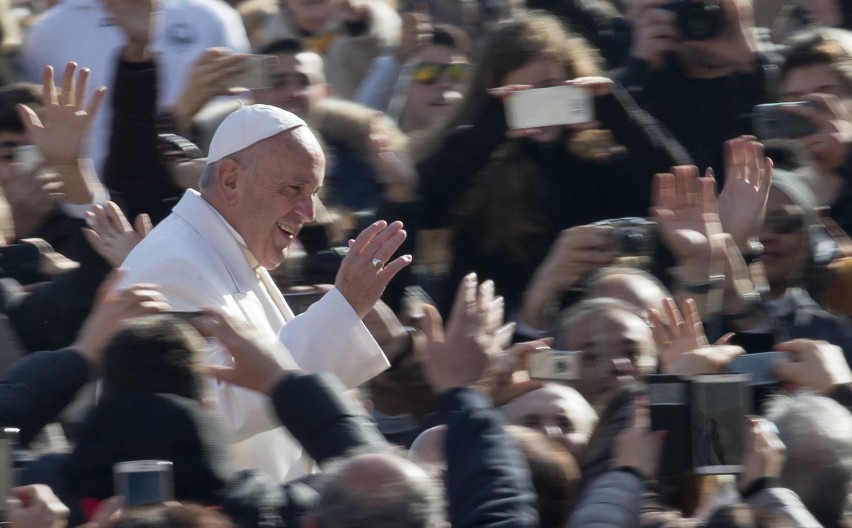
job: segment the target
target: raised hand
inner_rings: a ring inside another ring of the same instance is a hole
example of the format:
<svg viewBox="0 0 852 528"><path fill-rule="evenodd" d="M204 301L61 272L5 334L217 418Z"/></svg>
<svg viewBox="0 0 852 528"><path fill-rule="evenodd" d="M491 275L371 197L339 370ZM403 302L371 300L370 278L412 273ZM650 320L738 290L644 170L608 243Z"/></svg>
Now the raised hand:
<svg viewBox="0 0 852 528"><path fill-rule="evenodd" d="M278 342L270 343L261 341L254 330L245 323L226 317L223 313L215 309L204 309L204 315L191 321L203 336L214 338L230 353L234 361L234 366L208 365L208 373L218 380L267 394L274 388L278 381L288 373L299 369L287 350Z"/></svg>
<svg viewBox="0 0 852 528"><path fill-rule="evenodd" d="M83 231L85 238L95 251L114 267L119 267L130 252L152 229L152 224L147 214L138 215L132 228L120 209L115 203L110 201L103 206L99 205L94 205L91 211L86 213L86 220L89 228Z"/></svg>
<svg viewBox="0 0 852 528"><path fill-rule="evenodd" d="M756 417L747 417L746 447L742 462L742 471L738 479L738 487L741 492L747 492L752 485L760 478L779 478L786 458L786 448L774 430L774 426L764 419Z"/></svg>
<svg viewBox="0 0 852 528"><path fill-rule="evenodd" d="M504 305L502 297L494 296L494 284L488 280L478 286L476 274L469 274L461 281L446 329L436 309L430 305L424 305L424 331L428 343L424 367L425 377L437 394L454 388L469 386L480 380L491 361L510 343L514 325L503 325Z"/></svg>
<svg viewBox="0 0 852 528"><path fill-rule="evenodd" d="M711 236L722 231L717 211L714 180L709 177L700 178L696 166L678 166L672 168L672 173L656 174L653 196L652 216L657 223L661 237L667 246L683 266L692 262L708 262L711 255Z"/></svg>
<svg viewBox="0 0 852 528"><path fill-rule="evenodd" d="M723 372L732 358L745 352L742 348L725 344L725 337L714 345L709 345L694 301L688 298L682 305L683 316L671 298L666 298L663 303L664 315L652 309L650 315L653 324L652 331L658 347L661 366L664 373L690 377L701 374Z"/></svg>
<svg viewBox="0 0 852 528"><path fill-rule="evenodd" d="M776 365L774 371L775 375L782 381L790 382L798 386L822 393L826 393L838 385L852 383L852 373L841 348L823 341L797 339L775 345L774 350L789 352L793 357L793 361Z"/></svg>
<svg viewBox="0 0 852 528"><path fill-rule="evenodd" d="M29 170L24 164L13 164L0 167L0 187L11 209L15 232L18 238L26 238L36 235L47 216L56 206L65 187L59 175L53 172L41 171L42 165Z"/></svg>
<svg viewBox="0 0 852 528"><path fill-rule="evenodd" d="M213 97L244 92L244 89L237 89L229 87L225 81L229 78L244 71L244 60L250 56L245 54L235 53L226 48L209 48L196 59L189 74L186 84L172 111L179 133L190 137L193 128L192 121L194 117L203 106Z"/></svg>
<svg viewBox="0 0 852 528"><path fill-rule="evenodd" d="M10 493L10 497L7 501L8 513L8 522L17 528L66 528L69 510L47 485L36 484L13 488Z"/></svg>
<svg viewBox="0 0 852 528"><path fill-rule="evenodd" d="M661 69L666 63L668 57L677 51L680 38L677 22L677 17L674 12L663 8L669 0L642 0L633 4L627 13L633 26L630 56L644 61L653 69Z"/></svg>
<svg viewBox="0 0 852 528"><path fill-rule="evenodd" d="M349 241L349 252L343 260L335 280L335 285L362 320L378 301L391 279L402 269L411 263L412 259L411 255L406 255L390 260L407 236L402 223L398 221L388 224L384 220L380 220L363 230L356 239Z"/></svg>
<svg viewBox="0 0 852 528"><path fill-rule="evenodd" d="M51 66L45 66L43 80L43 120L30 108L24 105L18 105L18 111L31 142L37 147L51 166L76 166L80 157L88 128L95 116L106 93L106 88L102 86L95 91L86 107L85 102L90 70L84 67L75 78L77 63L68 62L62 77L60 90L54 85L54 72Z"/></svg>
<svg viewBox="0 0 852 528"><path fill-rule="evenodd" d="M814 159L825 173L833 174L847 161L852 145L852 113L847 108L835 95L827 94L806 94L802 99L815 103L818 108L798 107L788 107L784 109L788 113L802 117L809 120L817 126L817 132L798 140L799 145Z"/></svg>
<svg viewBox="0 0 852 528"><path fill-rule="evenodd" d="M769 191L771 187L772 161L764 156L763 145L752 136L742 136L725 142L724 148L725 158L725 184L718 197L718 211L723 230L732 235L739 248L746 248L749 237L757 236L762 225Z"/></svg>

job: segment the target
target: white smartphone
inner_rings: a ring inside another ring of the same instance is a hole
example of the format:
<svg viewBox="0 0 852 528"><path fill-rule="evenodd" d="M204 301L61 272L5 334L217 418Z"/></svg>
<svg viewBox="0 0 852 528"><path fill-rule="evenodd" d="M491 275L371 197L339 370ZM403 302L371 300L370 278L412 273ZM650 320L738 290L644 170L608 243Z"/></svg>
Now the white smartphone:
<svg viewBox="0 0 852 528"><path fill-rule="evenodd" d="M239 64L243 67L243 71L230 77L225 81L227 86L233 88L262 89L273 87L273 73L278 60L277 56L271 55L251 55Z"/></svg>
<svg viewBox="0 0 852 528"><path fill-rule="evenodd" d="M537 128L547 126L576 124L588 122L594 120L594 105L592 93L588 89L567 85L546 88L532 89L514 92L506 98L504 104L507 123L511 129Z"/></svg>
<svg viewBox="0 0 852 528"><path fill-rule="evenodd" d="M530 379L562 381L571 381L581 379L581 371L582 351L567 351L548 349L532 352L527 357L527 368Z"/></svg>
<svg viewBox="0 0 852 528"><path fill-rule="evenodd" d="M117 463L114 467L114 476L115 494L124 497L124 506L133 507L160 504L174 499L172 462L160 460L138 460Z"/></svg>

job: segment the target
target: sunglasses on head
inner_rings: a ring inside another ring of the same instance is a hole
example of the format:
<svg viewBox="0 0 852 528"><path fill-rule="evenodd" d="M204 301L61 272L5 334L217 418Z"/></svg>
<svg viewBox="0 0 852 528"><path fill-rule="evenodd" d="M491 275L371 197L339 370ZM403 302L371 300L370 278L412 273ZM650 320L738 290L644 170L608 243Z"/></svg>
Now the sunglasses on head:
<svg viewBox="0 0 852 528"><path fill-rule="evenodd" d="M471 65L467 63L455 63L449 64L429 62L420 62L414 69L412 73L412 79L418 82L426 84L432 84L438 81L442 75L446 75L454 83L461 83L465 81Z"/></svg>
<svg viewBox="0 0 852 528"><path fill-rule="evenodd" d="M773 217L766 217L764 223L764 228L771 231L776 234L790 234L795 233L801 230L803 225L803 218L800 216L777 216Z"/></svg>

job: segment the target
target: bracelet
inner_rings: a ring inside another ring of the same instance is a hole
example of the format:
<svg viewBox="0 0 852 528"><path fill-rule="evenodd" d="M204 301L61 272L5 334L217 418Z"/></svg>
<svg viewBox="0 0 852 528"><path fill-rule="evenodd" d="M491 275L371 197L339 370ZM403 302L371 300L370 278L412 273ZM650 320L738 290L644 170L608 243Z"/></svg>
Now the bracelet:
<svg viewBox="0 0 852 528"><path fill-rule="evenodd" d="M691 293L698 294L707 294L713 289L721 286L725 280L725 274L714 274L709 276L707 281L705 282L689 284L681 283L677 285L678 288L683 289Z"/></svg>

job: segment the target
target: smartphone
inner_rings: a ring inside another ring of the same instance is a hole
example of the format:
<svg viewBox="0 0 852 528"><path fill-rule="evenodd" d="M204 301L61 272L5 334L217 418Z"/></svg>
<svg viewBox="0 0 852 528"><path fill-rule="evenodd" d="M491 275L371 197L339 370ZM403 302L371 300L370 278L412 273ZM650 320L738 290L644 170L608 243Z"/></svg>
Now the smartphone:
<svg viewBox="0 0 852 528"><path fill-rule="evenodd" d="M818 129L816 125L806 118L792 114L783 109L787 107L796 107L817 108L817 104L807 101L756 105L753 109L752 116L753 131L759 140L785 138L801 138L816 133Z"/></svg>
<svg viewBox="0 0 852 528"><path fill-rule="evenodd" d="M514 92L506 98L504 104L507 123L511 129L539 128L547 126L585 123L594 120L594 102L592 94L589 90L574 86L562 85L548 88L532 89Z"/></svg>
<svg viewBox="0 0 852 528"><path fill-rule="evenodd" d="M527 356L527 368L530 379L561 381L571 381L581 379L581 371L582 351L568 351L549 349L544 349L532 353Z"/></svg>
<svg viewBox="0 0 852 528"><path fill-rule="evenodd" d="M749 376L742 374L697 375L691 380L693 468L694 474L735 474L741 472L741 460L745 450L746 416L752 414L752 403L753 399Z"/></svg>
<svg viewBox="0 0 852 528"><path fill-rule="evenodd" d="M138 460L118 463L114 465L114 477L115 495L124 497L124 504L128 507L134 507L161 504L174 499L173 484L172 462L159 460Z"/></svg>
<svg viewBox="0 0 852 528"><path fill-rule="evenodd" d="M23 146L16 147L13 152L13 163L21 164L27 173L31 172L39 165L46 160L36 146L32 145L21 145Z"/></svg>
<svg viewBox="0 0 852 528"><path fill-rule="evenodd" d="M15 467L13 455L15 449L18 443L19 435L19 429L15 428L0 428L0 493L3 498L8 497L15 484ZM9 522L9 514L5 500L0 502L0 516L3 522Z"/></svg>
<svg viewBox="0 0 852 528"><path fill-rule="evenodd" d="M770 351L745 354L736 357L728 364L728 371L732 373L745 374L750 376L749 385L769 385L778 382L773 373L774 366L779 363L791 361L791 356L787 352Z"/></svg>
<svg viewBox="0 0 852 528"><path fill-rule="evenodd" d="M225 80L227 87L234 88L261 89L273 87L273 73L278 60L277 56L271 55L251 55L239 64L243 67L243 71L230 77Z"/></svg>
<svg viewBox="0 0 852 528"><path fill-rule="evenodd" d="M659 476L674 476L690 473L692 468L691 403L690 382L675 375L650 375L645 378L648 398L651 427L652 431L666 431L667 435L661 451L667 455L660 457Z"/></svg>
<svg viewBox="0 0 852 528"><path fill-rule="evenodd" d="M13 244L4 246L0 246L0 278L10 278L15 280L22 285L34 284L43 280L38 268L41 255L37 245L23 243L25 244Z"/></svg>

